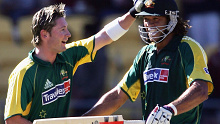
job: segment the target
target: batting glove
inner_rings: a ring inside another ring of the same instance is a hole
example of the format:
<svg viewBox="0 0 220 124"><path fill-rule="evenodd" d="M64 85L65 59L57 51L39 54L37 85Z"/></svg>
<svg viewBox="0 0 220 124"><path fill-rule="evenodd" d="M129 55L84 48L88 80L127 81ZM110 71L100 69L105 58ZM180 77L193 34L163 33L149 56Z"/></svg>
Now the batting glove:
<svg viewBox="0 0 220 124"><path fill-rule="evenodd" d="M135 9L137 12L141 12L141 10L144 4L144 0L133 0L133 2Z"/></svg>
<svg viewBox="0 0 220 124"><path fill-rule="evenodd" d="M147 122L146 120L146 124L170 124L170 122L171 118L174 113L174 111L172 107L166 105L162 107L161 108L158 104L153 110L148 117Z"/></svg>
<svg viewBox="0 0 220 124"><path fill-rule="evenodd" d="M135 14L139 13L140 12L141 12L142 7L143 9L144 4L144 0L133 0L134 7L131 8L129 12L130 12L131 16L135 18L137 16Z"/></svg>

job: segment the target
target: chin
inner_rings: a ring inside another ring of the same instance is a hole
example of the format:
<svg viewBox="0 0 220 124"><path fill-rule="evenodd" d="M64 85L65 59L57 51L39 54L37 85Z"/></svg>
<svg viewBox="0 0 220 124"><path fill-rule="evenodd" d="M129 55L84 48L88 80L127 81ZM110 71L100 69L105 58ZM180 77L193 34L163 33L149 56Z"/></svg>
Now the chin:
<svg viewBox="0 0 220 124"><path fill-rule="evenodd" d="M66 51L66 47L64 47L61 49L61 53L62 52Z"/></svg>
<svg viewBox="0 0 220 124"><path fill-rule="evenodd" d="M150 38L149 39L150 42L154 42L154 39Z"/></svg>
<svg viewBox="0 0 220 124"><path fill-rule="evenodd" d="M65 50L64 48L62 52L66 51L66 47Z"/></svg>

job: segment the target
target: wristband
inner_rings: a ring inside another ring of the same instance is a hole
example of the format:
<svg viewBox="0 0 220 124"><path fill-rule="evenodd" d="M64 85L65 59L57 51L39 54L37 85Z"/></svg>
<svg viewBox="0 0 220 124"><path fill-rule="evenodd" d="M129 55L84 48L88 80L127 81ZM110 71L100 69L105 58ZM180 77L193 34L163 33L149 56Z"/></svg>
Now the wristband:
<svg viewBox="0 0 220 124"><path fill-rule="evenodd" d="M166 105L165 105L161 108L166 108L164 109L169 110L174 116L174 111L170 106Z"/></svg>
<svg viewBox="0 0 220 124"><path fill-rule="evenodd" d="M134 15L138 13L135 8L136 7L132 7L129 11L131 16L134 18L136 18L136 15Z"/></svg>
<svg viewBox="0 0 220 124"><path fill-rule="evenodd" d="M119 38L125 34L128 30L123 29L120 25L118 21L119 18L116 18L116 19L105 26L104 29L110 38L114 41L118 40Z"/></svg>
<svg viewBox="0 0 220 124"><path fill-rule="evenodd" d="M168 106L172 108L174 112L174 116L178 115L177 114L177 110L175 106L171 103L166 106Z"/></svg>

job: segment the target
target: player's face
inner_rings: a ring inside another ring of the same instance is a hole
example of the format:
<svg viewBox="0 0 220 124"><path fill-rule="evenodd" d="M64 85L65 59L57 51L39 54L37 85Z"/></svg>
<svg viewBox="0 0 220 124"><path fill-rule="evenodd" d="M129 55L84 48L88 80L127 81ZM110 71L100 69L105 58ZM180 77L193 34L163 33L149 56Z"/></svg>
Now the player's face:
<svg viewBox="0 0 220 124"><path fill-rule="evenodd" d="M62 52L66 50L66 46L65 48L66 43L71 36L71 35L67 28L68 25L65 19L66 18L60 17L62 18L58 18L55 22L56 22L56 25L52 28L49 38L48 43L49 49L53 52L57 53Z"/></svg>
<svg viewBox="0 0 220 124"><path fill-rule="evenodd" d="M147 27L146 29L148 33L148 35L151 41L153 41L152 38L153 36L154 38L156 41L160 40L160 38L155 38L156 37L162 36L163 35L162 32L158 31L161 30L162 30L165 28L162 26L167 25L167 18L164 16L145 16L144 19L144 26Z"/></svg>

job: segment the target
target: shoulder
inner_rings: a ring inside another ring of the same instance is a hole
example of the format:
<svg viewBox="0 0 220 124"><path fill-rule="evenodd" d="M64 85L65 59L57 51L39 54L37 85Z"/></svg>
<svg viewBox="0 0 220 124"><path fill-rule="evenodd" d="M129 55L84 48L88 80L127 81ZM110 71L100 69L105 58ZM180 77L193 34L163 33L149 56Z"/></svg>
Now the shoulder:
<svg viewBox="0 0 220 124"><path fill-rule="evenodd" d="M191 52L195 54L204 54L204 55L206 54L204 50L200 44L192 38L187 36L184 36L181 41L181 44L179 46L180 51L183 52Z"/></svg>
<svg viewBox="0 0 220 124"><path fill-rule="evenodd" d="M33 60L28 57L24 59L15 67L15 68L12 72L10 76L11 78L11 76L20 75L24 75L29 69L30 71L31 66L32 68L35 63Z"/></svg>
<svg viewBox="0 0 220 124"><path fill-rule="evenodd" d="M83 46L87 47L91 45L93 46L95 42L95 36L91 36L91 37L84 39L76 41L74 41L70 43L69 42L66 46L67 49L74 47L78 47Z"/></svg>
<svg viewBox="0 0 220 124"><path fill-rule="evenodd" d="M27 81L29 82L30 80L28 79L33 79L29 77L34 77L35 73L32 73L37 69L33 69L37 67L36 66L34 67L35 64L34 63L29 57L26 58L19 63L15 68L10 75L8 81L9 85L8 89L9 87L9 90L13 90L14 88L14 86L20 87L21 88L25 79Z"/></svg>
<svg viewBox="0 0 220 124"><path fill-rule="evenodd" d="M135 60L137 61L135 62L141 61L139 60L145 56L145 53L151 53L156 49L155 44L151 44L143 46L139 52L138 53Z"/></svg>
<svg viewBox="0 0 220 124"><path fill-rule="evenodd" d="M181 41L180 47L182 47L183 49L183 47L187 48L188 47L192 49L203 49L201 45L195 40L192 38L188 36L184 36Z"/></svg>
<svg viewBox="0 0 220 124"><path fill-rule="evenodd" d="M76 41L74 41L70 43L66 44L66 47L68 49L60 54L65 55L71 56L76 55L80 54L79 55L83 54L83 56L86 54L92 53L94 49L95 43L95 41L94 36L91 36L91 37L84 39Z"/></svg>
<svg viewBox="0 0 220 124"><path fill-rule="evenodd" d="M148 45L146 45L142 47L139 51L136 57L137 58L138 57L139 59L142 55L143 57L143 54L147 51L148 47Z"/></svg>
<svg viewBox="0 0 220 124"><path fill-rule="evenodd" d="M144 53L145 52L149 53L154 51L155 49L156 51L155 43L151 43L151 44L143 46L139 52L140 53Z"/></svg>
<svg viewBox="0 0 220 124"><path fill-rule="evenodd" d="M185 55L185 58L190 58L190 56L194 58L194 59L203 58L207 64L207 56L205 51L199 43L190 37L186 36L184 36L181 41L181 44L179 45L179 49L181 53L183 56L184 57Z"/></svg>

